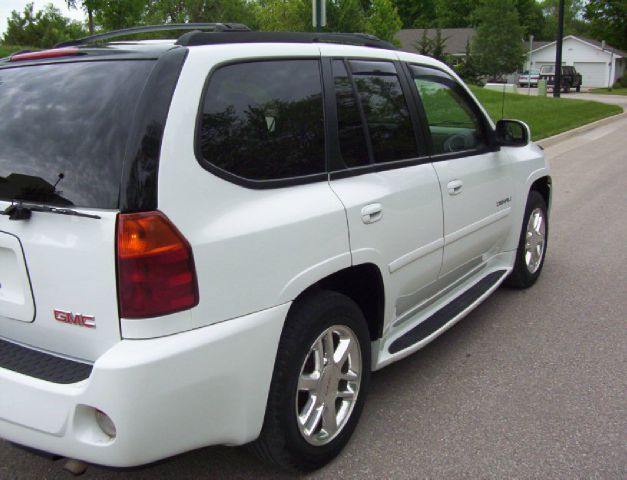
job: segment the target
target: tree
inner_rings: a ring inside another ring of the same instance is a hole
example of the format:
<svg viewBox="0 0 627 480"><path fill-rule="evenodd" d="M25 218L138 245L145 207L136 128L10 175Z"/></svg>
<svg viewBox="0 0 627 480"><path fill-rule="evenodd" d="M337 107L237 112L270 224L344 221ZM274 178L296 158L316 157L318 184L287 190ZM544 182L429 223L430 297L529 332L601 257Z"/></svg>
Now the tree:
<svg viewBox="0 0 627 480"><path fill-rule="evenodd" d="M472 54L470 42L467 40L465 51L465 57L458 59L457 63L453 64L453 67L456 72L466 83L479 84L480 80L480 74L474 55Z"/></svg>
<svg viewBox="0 0 627 480"><path fill-rule="evenodd" d="M478 5L480 0L435 0L436 22L437 26L441 28L461 28L474 26L474 13Z"/></svg>
<svg viewBox="0 0 627 480"><path fill-rule="evenodd" d="M526 37L532 35L536 38L541 38L545 28L545 20L542 7L536 0L516 0L516 8L518 12L520 25L524 28Z"/></svg>
<svg viewBox="0 0 627 480"><path fill-rule="evenodd" d="M257 15L257 5L245 0L148 0L144 17L144 22L150 24L196 22L228 22L243 23L252 28L258 28Z"/></svg>
<svg viewBox="0 0 627 480"><path fill-rule="evenodd" d="M514 0L484 0L476 12L477 27L471 50L476 57L481 71L493 79L517 70L523 62L524 52L522 40L524 32L519 22Z"/></svg>
<svg viewBox="0 0 627 480"><path fill-rule="evenodd" d="M381 39L391 42L398 43L393 36L401 29L402 24L396 8L390 0L372 0L371 6L368 12L367 32L375 35Z"/></svg>
<svg viewBox="0 0 627 480"><path fill-rule="evenodd" d="M588 26L582 17L584 4L583 0L565 0L564 15L564 35L586 35ZM558 16L558 12L559 0L542 0L541 5L543 10L545 21L544 31L540 34L543 40L555 40L557 36Z"/></svg>
<svg viewBox="0 0 627 480"><path fill-rule="evenodd" d="M627 2L624 0L589 0L584 11L584 16L589 22L589 30L592 37L598 40L605 40L609 45L623 50L627 50Z"/></svg>
<svg viewBox="0 0 627 480"><path fill-rule="evenodd" d="M81 0L83 1L75 0L66 0L67 7L77 9L78 2L82 6L83 10L87 13L88 17L88 28L90 34L94 34L95 30L95 22L94 20L96 11L99 9L102 3L102 0Z"/></svg>
<svg viewBox="0 0 627 480"><path fill-rule="evenodd" d="M260 0L257 5L256 13L260 29L268 31L311 31L313 28L311 20L311 3L306 0Z"/></svg>
<svg viewBox="0 0 627 480"><path fill-rule="evenodd" d="M60 11L50 4L40 11L34 12L33 2L26 5L22 13L13 10L7 22L7 29L2 39L3 43L10 45L25 45L42 48L49 48L58 43L72 39L83 37L86 33L82 25L63 16Z"/></svg>
<svg viewBox="0 0 627 480"><path fill-rule="evenodd" d="M344 0L342 1L332 1L327 3L327 20L328 24L326 29L329 31L344 32L366 32L368 29L368 20L366 13L368 5L364 6L363 0Z"/></svg>
<svg viewBox="0 0 627 480"><path fill-rule="evenodd" d="M147 0L101 0L95 12L95 22L105 30L116 30L135 26L141 23L142 18L145 12L147 4Z"/></svg>
<svg viewBox="0 0 627 480"><path fill-rule="evenodd" d="M432 51L432 43L430 39L427 34L427 29L423 29L423 31L420 39L414 43L415 47L419 54L426 55L430 55Z"/></svg>
<svg viewBox="0 0 627 480"><path fill-rule="evenodd" d="M394 2L401 20L403 28L428 28L435 25L436 15L435 4L436 0L395 0Z"/></svg>

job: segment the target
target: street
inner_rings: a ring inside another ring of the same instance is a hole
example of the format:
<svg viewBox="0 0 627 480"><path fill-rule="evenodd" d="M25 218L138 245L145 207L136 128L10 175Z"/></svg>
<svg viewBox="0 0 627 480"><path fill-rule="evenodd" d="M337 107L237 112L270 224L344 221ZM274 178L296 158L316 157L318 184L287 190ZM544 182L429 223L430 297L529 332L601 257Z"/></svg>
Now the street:
<svg viewBox="0 0 627 480"><path fill-rule="evenodd" d="M627 118L620 119L546 148L553 172L554 192L547 260L540 281L528 291L499 290L460 323L415 355L375 373L361 422L346 450L331 464L308 478L328 479L508 478L627 479L627 164ZM284 478L241 448L214 447L188 453L148 467L120 471L91 466L81 478L118 480L161 479L247 479ZM72 478L63 468L63 460L51 461L0 441L0 479Z"/></svg>

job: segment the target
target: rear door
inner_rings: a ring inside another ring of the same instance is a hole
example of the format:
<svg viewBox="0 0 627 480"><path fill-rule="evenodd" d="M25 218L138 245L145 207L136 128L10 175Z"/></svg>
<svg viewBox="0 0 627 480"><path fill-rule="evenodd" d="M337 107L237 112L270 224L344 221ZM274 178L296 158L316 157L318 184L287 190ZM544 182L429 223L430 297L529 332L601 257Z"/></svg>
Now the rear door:
<svg viewBox="0 0 627 480"><path fill-rule="evenodd" d="M440 276L452 280L461 277L501 251L512 222L511 210L513 190L513 182L510 159L502 152L490 147L489 132L490 127L486 119L475 103L457 81L441 70L420 66L411 66L410 70L429 128L432 141L432 160L441 188L444 213L444 254Z"/></svg>
<svg viewBox="0 0 627 480"><path fill-rule="evenodd" d="M0 338L83 360L93 360L120 339L116 280L115 237L123 162L136 105L155 61L69 61L60 63L32 64L25 62L5 62L0 68L0 239Z"/></svg>
<svg viewBox="0 0 627 480"><path fill-rule="evenodd" d="M392 61L348 59L329 59L335 92L339 150L332 159L331 187L345 206L350 235L351 251L354 263L374 262L378 265L384 276L389 319L410 315L412 307L422 302L426 286L437 280L442 256L442 206L438 180L420 137L414 129L415 113L406 97L407 87L398 69L399 64Z"/></svg>

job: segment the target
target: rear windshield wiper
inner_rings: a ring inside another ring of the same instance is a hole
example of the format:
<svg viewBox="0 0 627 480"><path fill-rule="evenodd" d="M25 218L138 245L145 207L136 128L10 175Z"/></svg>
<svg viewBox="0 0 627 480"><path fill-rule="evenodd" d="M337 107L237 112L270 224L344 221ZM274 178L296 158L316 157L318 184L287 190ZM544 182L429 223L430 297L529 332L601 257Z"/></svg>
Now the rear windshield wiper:
<svg viewBox="0 0 627 480"><path fill-rule="evenodd" d="M63 215L75 216L96 219L100 219L101 217L96 215L83 213L70 209L53 207L41 205L26 205L21 202L11 205L1 212L0 215L9 216L10 220L29 220L33 211Z"/></svg>

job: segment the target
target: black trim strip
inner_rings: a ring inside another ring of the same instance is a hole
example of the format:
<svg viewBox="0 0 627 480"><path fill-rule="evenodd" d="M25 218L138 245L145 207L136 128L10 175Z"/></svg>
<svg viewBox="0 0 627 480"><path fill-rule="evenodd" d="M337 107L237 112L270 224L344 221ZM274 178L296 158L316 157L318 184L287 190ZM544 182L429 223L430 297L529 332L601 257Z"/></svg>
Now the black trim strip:
<svg viewBox="0 0 627 480"><path fill-rule="evenodd" d="M502 278L506 274L506 270L499 270L489 274L459 296L412 329L394 341L388 349L389 353L394 354L412 346L430 335L442 327L474 302L484 294Z"/></svg>
<svg viewBox="0 0 627 480"><path fill-rule="evenodd" d="M151 74L143 93L135 115L136 119L128 141L122 175L119 204L120 211L124 213L131 212L156 210L157 206L158 171L163 134L173 94L183 65L187 56L188 50L182 47L170 50L163 55L157 63Z"/></svg>
<svg viewBox="0 0 627 480"><path fill-rule="evenodd" d="M31 377L50 382L60 384L72 384L86 379L90 376L93 366L89 364L82 363L59 357L46 353L35 350L16 344L4 340L0 340L0 368L5 369Z"/></svg>

